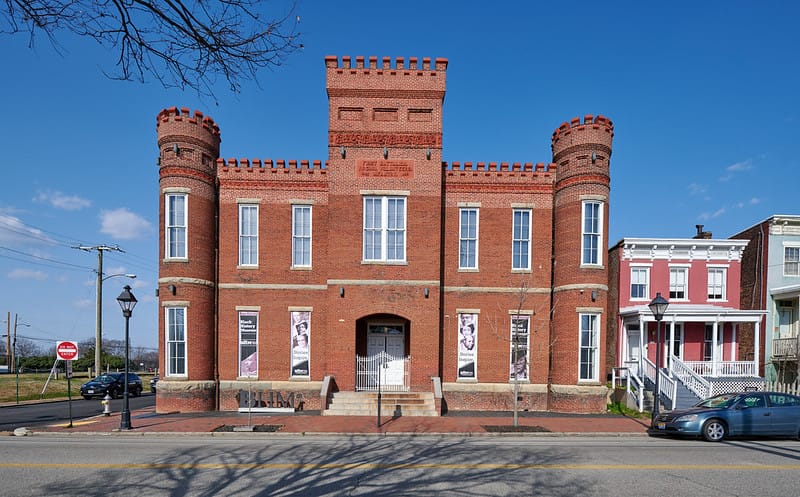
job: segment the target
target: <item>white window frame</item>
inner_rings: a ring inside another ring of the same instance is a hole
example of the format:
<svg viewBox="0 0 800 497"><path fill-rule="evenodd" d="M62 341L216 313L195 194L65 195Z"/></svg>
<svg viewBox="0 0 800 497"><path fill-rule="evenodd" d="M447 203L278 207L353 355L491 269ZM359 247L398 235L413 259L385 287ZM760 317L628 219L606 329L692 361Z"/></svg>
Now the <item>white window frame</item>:
<svg viewBox="0 0 800 497"><path fill-rule="evenodd" d="M240 203L239 208L239 266L252 267L258 266L259 252L259 205L250 203ZM249 217L246 218L245 213L249 213ZM246 220L251 222L246 224Z"/></svg>
<svg viewBox="0 0 800 497"><path fill-rule="evenodd" d="M303 204L297 204L292 206L292 267L297 267L310 268L312 264L312 255L313 211L311 205ZM300 232L298 224L298 214L307 211L308 221L307 232ZM302 249L307 245L307 260L304 260Z"/></svg>
<svg viewBox="0 0 800 497"><path fill-rule="evenodd" d="M459 209L459 269L467 269L474 270L478 269L479 225L479 209L474 207L464 207ZM468 218L474 213L474 223L470 224L471 219ZM468 224L465 228L465 220ZM472 256L472 260L468 259ZM465 265L465 258L467 259Z"/></svg>
<svg viewBox="0 0 800 497"><path fill-rule="evenodd" d="M600 315L597 313L579 313L579 337L578 382L597 382L599 378L599 356L600 352L599 335L599 327ZM589 343L586 342L585 338L589 338Z"/></svg>
<svg viewBox="0 0 800 497"><path fill-rule="evenodd" d="M689 280L689 266L671 266L669 269L669 300L678 300L682 301L689 300L689 290L688 286ZM679 283L676 277L679 273L683 275L683 282ZM683 297L676 296L680 288L682 288L683 293Z"/></svg>
<svg viewBox="0 0 800 497"><path fill-rule="evenodd" d="M364 262L406 263L407 246L407 199L403 196L379 196L367 195L362 198L363 213L362 258ZM402 205L402 222L394 226L389 226L390 218L390 206L397 206L398 204ZM400 237L401 242L395 245L395 250L403 252L390 257L389 238ZM373 213L374 207L368 207L369 203L379 205L380 213L377 219L373 216L368 219L368 215ZM377 255L374 245L368 254L369 241L377 241Z"/></svg>
<svg viewBox="0 0 800 497"><path fill-rule="evenodd" d="M604 202L597 200L584 200L582 203L581 226L581 266L602 266L602 255L604 215ZM587 209L591 206L597 208L596 217L590 218L590 213ZM587 246L590 240L593 246Z"/></svg>
<svg viewBox="0 0 800 497"><path fill-rule="evenodd" d="M707 295L708 301L727 301L727 268L720 266L710 266L707 268L708 274L708 284Z"/></svg>
<svg viewBox="0 0 800 497"><path fill-rule="evenodd" d="M177 259L184 260L188 258L188 227L187 223L188 217L188 194L184 193L165 193L165 259ZM175 214L173 211L172 199L181 199L183 204L182 219L175 219ZM182 234L182 240L178 240L179 234Z"/></svg>
<svg viewBox="0 0 800 497"><path fill-rule="evenodd" d="M512 271L526 271L530 270L531 264L532 226L532 209L526 209L514 208L512 211ZM518 215L526 218L527 222L527 229L523 233L522 228L518 222ZM525 253L522 255L523 247Z"/></svg>
<svg viewBox="0 0 800 497"><path fill-rule="evenodd" d="M796 245L784 245L783 276L794 277L800 276L800 246Z"/></svg>
<svg viewBox="0 0 800 497"><path fill-rule="evenodd" d="M187 338L186 334L187 326L187 308L180 306L166 306L165 311L165 377L186 377L188 364L187 349ZM178 346L182 347L182 359L176 352L174 348ZM176 319L172 319L180 317L180 322ZM176 371L181 368L183 371ZM182 313L178 316L178 312ZM181 366L177 368L175 366Z"/></svg>
<svg viewBox="0 0 800 497"><path fill-rule="evenodd" d="M650 288L649 290L650 271L650 267L640 266L630 266L630 298L632 301L645 300L649 300ZM634 285L640 286L644 285L644 291L642 296L634 296ZM635 278L635 274L644 275L644 283L640 282L638 277Z"/></svg>

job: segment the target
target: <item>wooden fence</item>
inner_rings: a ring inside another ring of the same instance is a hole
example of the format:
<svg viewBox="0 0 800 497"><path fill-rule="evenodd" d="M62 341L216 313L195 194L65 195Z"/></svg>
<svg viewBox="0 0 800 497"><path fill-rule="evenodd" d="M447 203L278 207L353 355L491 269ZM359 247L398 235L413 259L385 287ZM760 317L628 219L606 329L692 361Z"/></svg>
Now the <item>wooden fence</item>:
<svg viewBox="0 0 800 497"><path fill-rule="evenodd" d="M792 383L768 383L770 382L764 384L764 391L772 391L791 394L796 395L800 395L800 382L796 382Z"/></svg>

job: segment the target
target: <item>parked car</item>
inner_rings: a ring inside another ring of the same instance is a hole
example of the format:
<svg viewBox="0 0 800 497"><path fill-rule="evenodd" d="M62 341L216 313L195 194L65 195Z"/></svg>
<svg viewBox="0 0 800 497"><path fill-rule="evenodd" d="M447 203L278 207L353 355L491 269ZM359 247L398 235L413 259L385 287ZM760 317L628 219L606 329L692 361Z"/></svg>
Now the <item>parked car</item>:
<svg viewBox="0 0 800 497"><path fill-rule="evenodd" d="M154 377L150 379L150 390L152 393L156 393L156 389L157 383L159 380L159 375L155 375Z"/></svg>
<svg viewBox="0 0 800 497"><path fill-rule="evenodd" d="M750 436L780 436L800 438L800 397L776 392L746 392L722 394L709 398L689 409L661 412L653 422L653 432L674 435L702 436L706 441L717 442L731 436L741 437Z"/></svg>
<svg viewBox="0 0 800 497"><path fill-rule="evenodd" d="M124 372L119 373L115 372L102 374L93 379L81 385L80 391L82 396L88 400L94 397L105 397L107 394L114 398L122 396L124 391L125 376ZM128 372L128 391L131 396L140 396L143 389L142 382L139 376L134 373Z"/></svg>

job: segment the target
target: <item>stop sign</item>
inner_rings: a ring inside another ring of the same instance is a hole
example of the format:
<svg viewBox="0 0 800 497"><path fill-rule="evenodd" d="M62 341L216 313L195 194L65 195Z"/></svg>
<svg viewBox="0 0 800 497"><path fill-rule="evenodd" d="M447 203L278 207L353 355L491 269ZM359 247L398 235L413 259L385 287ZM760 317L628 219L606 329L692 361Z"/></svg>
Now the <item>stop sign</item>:
<svg viewBox="0 0 800 497"><path fill-rule="evenodd" d="M56 351L58 359L67 361L76 359L78 356L78 347L76 342L68 341L57 341Z"/></svg>

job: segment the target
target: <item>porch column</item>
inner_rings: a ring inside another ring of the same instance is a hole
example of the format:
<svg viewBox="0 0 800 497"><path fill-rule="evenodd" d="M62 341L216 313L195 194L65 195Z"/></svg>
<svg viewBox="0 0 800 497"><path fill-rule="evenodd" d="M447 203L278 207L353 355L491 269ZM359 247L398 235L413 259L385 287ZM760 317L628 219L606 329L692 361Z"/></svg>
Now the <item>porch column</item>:
<svg viewBox="0 0 800 497"><path fill-rule="evenodd" d="M639 340L640 346L640 351L638 361L638 369L637 374L641 377L646 377L646 371L644 362L644 358L648 352L646 351L648 342L645 340L646 332L645 323L642 316L640 314L639 319L639 328L640 336Z"/></svg>
<svg viewBox="0 0 800 497"><path fill-rule="evenodd" d="M718 336L719 316L717 316L714 321L712 327L712 366L711 377L718 377L718 363L719 359L718 348L719 341L718 340Z"/></svg>
<svg viewBox="0 0 800 497"><path fill-rule="evenodd" d="M754 333L754 359L755 375L758 376L760 368L760 329L761 319L755 322Z"/></svg>
<svg viewBox="0 0 800 497"><path fill-rule="evenodd" d="M737 343L738 327L738 323L732 323L731 328L732 328L731 337L731 346L730 361L738 361L738 348Z"/></svg>
<svg viewBox="0 0 800 497"><path fill-rule="evenodd" d="M664 357L667 359L668 370L671 377L672 373L672 357L674 348L675 334L675 322L674 317L670 322L670 334L668 342L667 349L666 353Z"/></svg>

